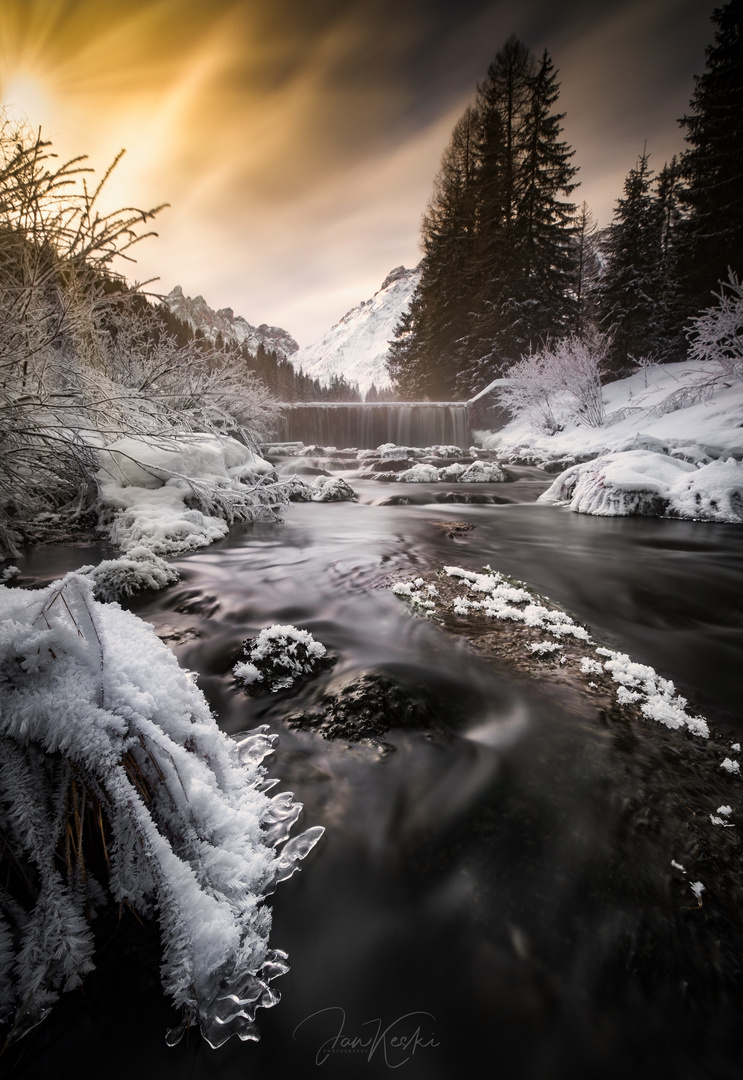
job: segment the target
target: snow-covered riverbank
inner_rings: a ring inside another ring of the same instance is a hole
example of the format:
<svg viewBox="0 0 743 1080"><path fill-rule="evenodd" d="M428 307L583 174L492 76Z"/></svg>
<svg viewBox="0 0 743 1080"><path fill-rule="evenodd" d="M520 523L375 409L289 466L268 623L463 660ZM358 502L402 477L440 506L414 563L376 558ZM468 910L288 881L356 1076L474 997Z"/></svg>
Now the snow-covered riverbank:
<svg viewBox="0 0 743 1080"><path fill-rule="evenodd" d="M483 447L496 452L501 461L520 461L540 465L561 474L543 500L569 506L580 512L608 516L641 515L685 517L696 520L743 522L743 382L719 380L703 388L706 373L696 361L648 367L603 388L607 422L596 428L572 419L553 435L537 430L524 418L515 419L497 433L477 433Z"/></svg>

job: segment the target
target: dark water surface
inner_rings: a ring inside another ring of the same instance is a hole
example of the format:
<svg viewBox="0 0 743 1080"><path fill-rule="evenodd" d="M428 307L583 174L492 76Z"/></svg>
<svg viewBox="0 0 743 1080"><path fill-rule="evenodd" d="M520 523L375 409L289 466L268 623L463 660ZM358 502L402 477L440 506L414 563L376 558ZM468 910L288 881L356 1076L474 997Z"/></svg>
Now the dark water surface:
<svg viewBox="0 0 743 1080"><path fill-rule="evenodd" d="M645 519L600 519L534 504L551 479L535 469L518 469L515 484L471 485L466 491L506 500L497 504L442 504L443 485L400 485L351 480L360 503L292 505L284 522L236 529L221 543L177 561L180 583L133 606L191 668L228 733L267 723L281 736L268 770L305 804L300 825L325 825L326 834L299 874L276 890L272 946L288 950L292 970L279 981L280 1005L258 1014L261 1042L211 1050L196 1038L169 1051L162 1040L167 1019L150 970L122 958L120 986L104 982L58 1003L56 1016L34 1034L19 1076L88 1075L197 1078L401 1077L446 1080L483 1068L502 1078L741 1076L741 997L727 985L712 1001L705 971L713 961L695 923L687 884L672 877L670 861L687 859L683 821L646 829L642 806L659 752L654 744L624 746L604 726L578 718L549 686L517 684L430 622L413 617L386 586L398 575L453 564L476 570L485 565L526 580L590 626L594 637L669 676L718 727L743 737L738 702L743 621L743 548L740 527ZM371 669L432 690L447 738L393 729L387 755L372 745L333 742L285 726L286 710L314 701L324 687ZM334 669L296 692L249 699L234 686L230 671L241 642L274 622L306 627L338 658ZM20 568L42 578L102 556L72 549L37 549ZM440 524L457 520L475 526L454 540ZM381 505L401 493L412 505Z"/></svg>

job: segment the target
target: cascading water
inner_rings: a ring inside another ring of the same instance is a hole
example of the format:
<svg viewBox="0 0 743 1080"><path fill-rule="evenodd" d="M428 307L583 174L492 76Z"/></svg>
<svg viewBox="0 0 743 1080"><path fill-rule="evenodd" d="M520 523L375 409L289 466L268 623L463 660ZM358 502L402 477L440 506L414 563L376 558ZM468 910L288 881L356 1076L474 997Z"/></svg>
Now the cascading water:
<svg viewBox="0 0 743 1080"><path fill-rule="evenodd" d="M432 446L438 444L451 444L463 447L469 446L472 440L467 403L461 402L356 403L288 403L281 406L282 416L277 425L276 440L282 442L302 441L306 444L343 447L372 448L385 443L413 446Z"/></svg>

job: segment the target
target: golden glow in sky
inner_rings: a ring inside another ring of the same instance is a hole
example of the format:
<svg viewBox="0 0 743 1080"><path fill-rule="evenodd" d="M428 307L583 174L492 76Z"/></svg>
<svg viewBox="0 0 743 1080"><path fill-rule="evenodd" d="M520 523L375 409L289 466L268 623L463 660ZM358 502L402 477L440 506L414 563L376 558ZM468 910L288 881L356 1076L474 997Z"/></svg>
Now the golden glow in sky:
<svg viewBox="0 0 743 1080"><path fill-rule="evenodd" d="M10 115L40 127L62 158L86 153L99 176L123 147L128 151L106 187L106 207L170 205L155 222L160 237L141 244L131 276L160 278L161 291L180 283L188 295L202 294L213 307L229 306L252 322L280 324L306 345L353 305L372 294L393 266L418 262L418 227L449 132L498 48L512 31L537 52L548 46L560 71L566 138L574 146L582 184L573 197L586 200L604 225L646 138L655 169L684 145L675 121L685 110L712 34L709 6L696 0L613 0L598 12L589 0L498 2L483 0L264 0L0 0L0 98Z"/></svg>

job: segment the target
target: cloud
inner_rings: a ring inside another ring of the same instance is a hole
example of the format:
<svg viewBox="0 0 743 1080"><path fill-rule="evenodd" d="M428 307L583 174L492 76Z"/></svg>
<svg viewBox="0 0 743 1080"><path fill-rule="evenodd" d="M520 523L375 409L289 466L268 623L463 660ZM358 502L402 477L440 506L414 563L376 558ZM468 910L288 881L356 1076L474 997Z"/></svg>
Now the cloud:
<svg viewBox="0 0 743 1080"><path fill-rule="evenodd" d="M418 226L451 128L503 40L513 31L537 52L548 46L561 72L567 139L574 145L583 185L578 190L606 224L623 180L646 140L656 168L682 143L675 121L691 94L691 70L701 68L710 25L697 0L614 0L602 5L574 0L558 5L542 0L459 0L271 0L62 0L4 0L0 9L0 94L42 127L65 157L87 152L100 172L123 146L128 152L108 184L106 206L172 204L158 222L161 239L138 248L138 277L160 276L165 290L177 281L216 306L231 306L253 321L279 322L305 343L376 288L392 265L417 262Z"/></svg>

